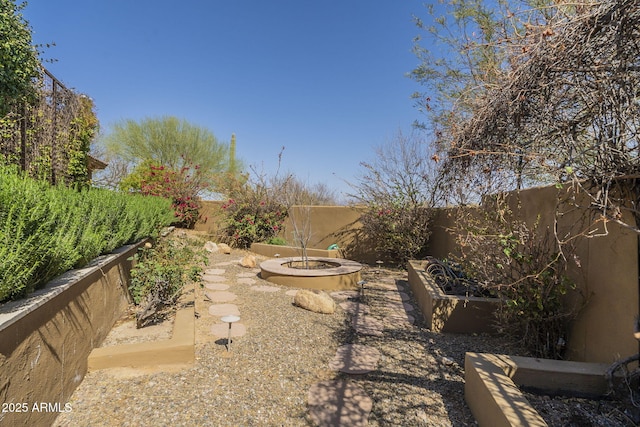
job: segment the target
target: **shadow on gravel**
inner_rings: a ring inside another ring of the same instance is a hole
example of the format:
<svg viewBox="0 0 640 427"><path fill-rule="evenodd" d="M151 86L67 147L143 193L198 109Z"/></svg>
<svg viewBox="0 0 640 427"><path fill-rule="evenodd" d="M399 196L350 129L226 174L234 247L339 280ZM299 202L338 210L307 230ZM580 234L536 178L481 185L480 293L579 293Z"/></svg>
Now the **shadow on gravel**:
<svg viewBox="0 0 640 427"><path fill-rule="evenodd" d="M404 301L415 309L406 313L416 319L413 325L405 322L386 325L382 336L363 335L356 333L352 326L352 314L347 314L342 328L333 332L336 342L367 345L376 348L381 355L377 370L364 374L347 374L336 371L336 378L362 387L373 401L372 413L368 416L370 425L409 425L416 426L449 425L460 426L473 425L475 421L464 400L464 357L466 351L483 352L493 352L508 351L496 336L480 335L463 335L434 333L424 327L424 321L405 279L384 280L384 275L380 274L375 277L368 277L364 298L360 296L351 300L368 304L371 316L381 321L389 314L387 305L390 300L402 304L398 291L409 295L409 301Z"/></svg>

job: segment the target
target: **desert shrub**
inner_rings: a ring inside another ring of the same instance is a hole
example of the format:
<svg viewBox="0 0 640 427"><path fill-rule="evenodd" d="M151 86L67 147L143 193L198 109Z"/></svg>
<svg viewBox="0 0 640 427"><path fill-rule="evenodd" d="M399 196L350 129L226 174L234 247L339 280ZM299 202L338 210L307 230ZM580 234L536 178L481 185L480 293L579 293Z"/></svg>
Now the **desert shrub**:
<svg viewBox="0 0 640 427"><path fill-rule="evenodd" d="M569 304L566 294L577 288L567 275L567 258L576 259L570 256L572 250L568 245L560 252L551 230L543 228L538 223L528 224L515 218L510 210L498 203L483 211L483 215L465 214L458 221L459 226L458 243L463 255L457 259L469 273L485 287L495 292L502 302L496 316L498 330L514 343L520 345L534 356L544 358L563 359L569 324L580 308L580 304Z"/></svg>
<svg viewBox="0 0 640 427"><path fill-rule="evenodd" d="M266 240L265 243L272 245L276 245L285 246L287 245L287 241L284 238L276 236L277 237L272 237Z"/></svg>
<svg viewBox="0 0 640 427"><path fill-rule="evenodd" d="M172 218L169 202L162 198L135 196L94 189L78 191L63 187L51 187L45 182L30 179L12 167L0 167L0 302L20 298L45 284L54 277L70 269L82 266L100 254L109 252L120 246L137 241L143 237L156 235L161 227L169 224Z"/></svg>
<svg viewBox="0 0 640 427"><path fill-rule="evenodd" d="M246 248L250 247L251 243L264 241L274 237L279 233L282 228L283 222L287 215L287 208L280 204L271 200L253 200L256 194L249 194L245 200L229 199L223 206L227 216L225 232L235 246L241 248Z"/></svg>
<svg viewBox="0 0 640 427"><path fill-rule="evenodd" d="M431 210L423 206L405 200L396 202L372 201L365 207L360 219L362 226L361 231L376 252L378 258L394 265L403 266L409 259L423 256L431 233L430 228L432 216Z"/></svg>
<svg viewBox="0 0 640 427"><path fill-rule="evenodd" d="M225 193L229 198L222 206L225 215L224 226L222 231L224 239L234 246L241 248L249 248L253 242L263 242L278 235L283 229L283 224L288 215L288 207L283 199L280 181L274 181L278 177L267 178L265 174L255 172L254 176L247 174L228 176L224 186Z"/></svg>
<svg viewBox="0 0 640 427"><path fill-rule="evenodd" d="M181 242L168 238L164 238L157 241L155 246L151 245L140 248L137 254L132 258L134 265L132 269L129 290L132 297L139 309L136 314L137 324L139 328L164 316L175 304L181 294L182 289L189 281L196 282L200 280L202 269L200 265L205 262L205 258L201 251L195 251L190 241Z"/></svg>
<svg viewBox="0 0 640 427"><path fill-rule="evenodd" d="M362 224L361 239L372 247L379 259L398 265L404 265L407 260L424 254L429 239L432 214L431 208L434 199L433 170L433 163L427 155L425 143L414 134L408 137L400 134L387 145L376 148L376 158L370 162L360 162L364 171L359 178L359 182L353 186L356 191L351 197L356 205L362 208L363 212L360 220Z"/></svg>

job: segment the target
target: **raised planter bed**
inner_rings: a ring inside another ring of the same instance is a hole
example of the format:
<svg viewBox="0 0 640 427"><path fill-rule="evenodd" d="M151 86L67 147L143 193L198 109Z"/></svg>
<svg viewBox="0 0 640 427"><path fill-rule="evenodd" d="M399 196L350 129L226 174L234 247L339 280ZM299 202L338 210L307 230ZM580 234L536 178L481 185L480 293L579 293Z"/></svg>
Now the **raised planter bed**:
<svg viewBox="0 0 640 427"><path fill-rule="evenodd" d="M253 243L250 249L252 252L269 257L275 257L276 253L280 257L292 257L301 256L302 251L299 247L279 245L274 245L262 243ZM311 257L332 258L341 258L340 250L325 250L321 249L307 248L307 255Z"/></svg>
<svg viewBox="0 0 640 427"><path fill-rule="evenodd" d="M479 426L502 427L531 426L547 426L547 424L520 391L520 387L529 387L542 392L597 397L604 396L608 389L605 373L609 366L605 364L539 359L524 357L478 353L465 353L465 398Z"/></svg>
<svg viewBox="0 0 640 427"><path fill-rule="evenodd" d="M47 405L48 409L66 410L65 404L87 372L87 357L92 350L103 341L114 324L126 311L128 304L126 287L131 267L130 258L145 241L136 244L124 246L111 254L99 257L84 268L70 271L49 282L46 286L24 299L3 304L0 308L0 392L3 402L26 404L27 411L17 412L0 412L0 425L51 425L59 413L53 410L35 411L33 405Z"/></svg>
<svg viewBox="0 0 640 427"><path fill-rule="evenodd" d="M409 284L412 291L427 323L427 327L436 332L469 333L495 333L494 313L499 303L499 299L480 297L449 295L444 293L429 274L425 270L428 261L418 260L410 260L407 265Z"/></svg>

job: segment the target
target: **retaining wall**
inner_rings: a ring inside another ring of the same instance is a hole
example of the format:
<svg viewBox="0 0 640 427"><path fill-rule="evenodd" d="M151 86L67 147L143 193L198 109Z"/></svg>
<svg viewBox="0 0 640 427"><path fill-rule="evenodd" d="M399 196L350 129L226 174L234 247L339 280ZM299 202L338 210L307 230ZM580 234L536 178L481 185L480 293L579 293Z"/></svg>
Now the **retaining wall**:
<svg viewBox="0 0 640 427"><path fill-rule="evenodd" d="M129 282L131 263L129 259L143 242L133 245L125 246L108 255L100 257L84 268L67 272L50 282L42 289L22 300L10 302L0 306L0 399L4 406L0 414L0 425L51 425L60 411L74 410L66 403L87 372L87 360L89 353L103 341L116 321L125 313L128 304L126 287Z"/></svg>

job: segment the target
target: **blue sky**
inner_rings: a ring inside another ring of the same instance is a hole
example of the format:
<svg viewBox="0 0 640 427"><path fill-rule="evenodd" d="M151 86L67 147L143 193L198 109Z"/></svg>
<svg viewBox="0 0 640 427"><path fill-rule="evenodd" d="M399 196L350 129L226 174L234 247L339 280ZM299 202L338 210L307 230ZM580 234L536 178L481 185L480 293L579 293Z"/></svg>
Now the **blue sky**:
<svg viewBox="0 0 640 427"><path fill-rule="evenodd" d="M31 0L22 13L33 29L34 43L56 43L55 47L45 50L43 58L57 60L45 66L66 85L94 99L103 132L109 133L109 125L119 120L173 115L209 129L222 141L229 142L232 133L236 133L238 157L268 173L275 171L279 150L284 146L281 170L291 172L310 184L322 181L339 192L349 191L345 181L352 182L360 171L359 162L372 159L374 148L393 138L399 130L409 132L414 120L421 118L409 95L421 87L406 76L419 62L410 50L418 30L412 22L412 14L426 18L423 2L415 0L225 0L55 0Z"/></svg>

